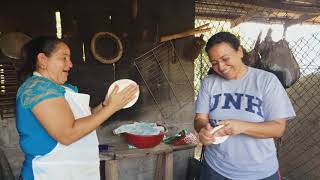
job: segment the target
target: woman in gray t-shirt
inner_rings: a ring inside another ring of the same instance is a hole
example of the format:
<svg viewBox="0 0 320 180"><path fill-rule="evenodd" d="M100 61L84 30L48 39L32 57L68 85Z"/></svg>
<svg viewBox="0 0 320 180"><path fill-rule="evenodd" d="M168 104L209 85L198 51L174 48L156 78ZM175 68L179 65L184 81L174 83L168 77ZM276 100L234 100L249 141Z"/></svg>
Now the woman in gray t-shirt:
<svg viewBox="0 0 320 180"><path fill-rule="evenodd" d="M199 132L200 141L206 146L203 165L201 169L200 180L207 180L211 179L220 180L232 179L239 180L255 180L259 179L270 180L278 180L279 176L278 169L279 167L273 138L277 138L282 136L284 132L287 120L295 117L295 112L285 90L276 76L271 73L258 69L246 66L242 61L244 54L238 38L232 34L227 32L221 32L212 36L208 41L205 49L212 65L213 74L209 75L203 80L196 102L196 114L194 120L195 129ZM218 121L218 125L223 125L225 126L212 135L211 132L213 127L210 126L209 119L214 119ZM229 138L224 142L220 144L213 144L215 137L229 135Z"/></svg>

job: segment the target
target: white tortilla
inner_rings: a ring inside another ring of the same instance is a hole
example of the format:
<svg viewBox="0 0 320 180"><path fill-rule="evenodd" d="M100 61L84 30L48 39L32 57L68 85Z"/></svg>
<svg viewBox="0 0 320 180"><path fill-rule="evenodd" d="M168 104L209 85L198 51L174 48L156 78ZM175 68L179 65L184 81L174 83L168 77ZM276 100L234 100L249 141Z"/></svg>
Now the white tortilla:
<svg viewBox="0 0 320 180"><path fill-rule="evenodd" d="M120 79L122 80L118 80L111 84L111 85L108 90L107 96L109 97L109 96L115 87L115 85L118 85L119 89L118 92L122 90L131 84L133 84L137 85L137 83L129 79ZM136 97L126 105L123 108L123 109L128 108L132 106L137 102L139 95L139 88L135 95Z"/></svg>
<svg viewBox="0 0 320 180"><path fill-rule="evenodd" d="M226 140L227 140L229 136L228 135L226 136L215 136L215 141L211 144L218 144L222 143ZM224 127L224 125L220 125L216 127L211 131L211 134L213 134L223 127Z"/></svg>

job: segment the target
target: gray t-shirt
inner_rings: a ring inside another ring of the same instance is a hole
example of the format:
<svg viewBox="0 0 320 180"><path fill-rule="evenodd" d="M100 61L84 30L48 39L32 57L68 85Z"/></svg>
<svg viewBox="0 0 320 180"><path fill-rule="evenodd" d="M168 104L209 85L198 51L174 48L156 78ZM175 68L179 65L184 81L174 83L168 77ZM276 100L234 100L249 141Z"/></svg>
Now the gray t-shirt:
<svg viewBox="0 0 320 180"><path fill-rule="evenodd" d="M295 112L285 90L276 76L271 73L258 69L249 67L245 76L238 80L227 80L217 75L209 75L203 80L196 102L196 113L200 113L209 114L209 118L217 120L236 119L251 122L260 122L269 121L282 118L289 119L295 117ZM216 145L208 145L204 154L207 164L220 174L230 179L243 180L255 180L265 178L275 173L279 167L273 138L256 138L242 134L240 135L230 136L224 143Z"/></svg>

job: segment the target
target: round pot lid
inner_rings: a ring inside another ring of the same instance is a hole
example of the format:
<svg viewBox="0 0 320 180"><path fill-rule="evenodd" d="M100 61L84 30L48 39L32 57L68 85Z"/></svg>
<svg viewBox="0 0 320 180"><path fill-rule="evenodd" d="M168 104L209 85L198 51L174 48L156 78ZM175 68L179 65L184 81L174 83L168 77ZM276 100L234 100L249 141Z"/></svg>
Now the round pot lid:
<svg viewBox="0 0 320 180"><path fill-rule="evenodd" d="M3 54L8 57L15 59L21 59L21 50L25 43L26 43L31 40L31 37L28 36L20 32L12 32L4 34L0 38L0 48Z"/></svg>

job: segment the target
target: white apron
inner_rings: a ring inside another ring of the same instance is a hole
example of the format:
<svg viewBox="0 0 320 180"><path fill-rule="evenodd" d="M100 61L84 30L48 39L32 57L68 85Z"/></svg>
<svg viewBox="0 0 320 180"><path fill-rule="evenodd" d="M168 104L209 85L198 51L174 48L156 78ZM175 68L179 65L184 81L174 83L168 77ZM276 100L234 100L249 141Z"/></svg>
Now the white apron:
<svg viewBox="0 0 320 180"><path fill-rule="evenodd" d="M98 141L96 131L94 131L89 134L68 146L63 145L58 142L56 147L52 151L47 154L43 156L38 156L33 159L32 163L34 178L36 180L100 180L99 163L100 162L99 158ZM66 88L65 98L70 106L75 118L76 119L90 115L91 113L89 105L90 96L86 94L76 93L69 89L70 88Z"/></svg>

